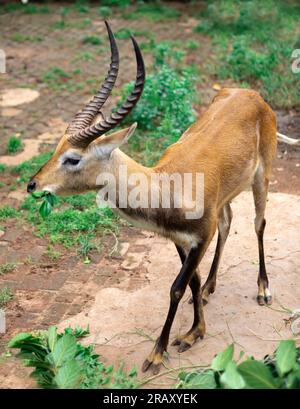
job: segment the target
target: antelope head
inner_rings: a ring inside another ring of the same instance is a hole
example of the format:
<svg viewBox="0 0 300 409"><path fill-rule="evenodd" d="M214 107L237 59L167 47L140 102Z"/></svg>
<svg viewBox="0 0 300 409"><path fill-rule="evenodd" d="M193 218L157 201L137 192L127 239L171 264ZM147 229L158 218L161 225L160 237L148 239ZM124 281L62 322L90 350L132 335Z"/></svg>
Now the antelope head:
<svg viewBox="0 0 300 409"><path fill-rule="evenodd" d="M107 170L111 155L114 150L128 140L136 128L136 124L108 135L106 134L121 122L129 113L137 103L142 93L145 80L145 70L143 58L139 47L135 39L131 37L135 53L137 65L137 72L134 89L123 104L106 118L101 114L101 109L112 91L117 77L119 66L119 53L115 39L108 23L105 22L109 37L111 52L111 61L108 73L100 89L92 99L81 111L77 113L59 142L53 155L49 160L31 179L27 186L27 190L30 194L36 190L47 191L60 195L67 195L81 193L96 188L96 179L99 174ZM101 119L98 121L99 115Z"/></svg>

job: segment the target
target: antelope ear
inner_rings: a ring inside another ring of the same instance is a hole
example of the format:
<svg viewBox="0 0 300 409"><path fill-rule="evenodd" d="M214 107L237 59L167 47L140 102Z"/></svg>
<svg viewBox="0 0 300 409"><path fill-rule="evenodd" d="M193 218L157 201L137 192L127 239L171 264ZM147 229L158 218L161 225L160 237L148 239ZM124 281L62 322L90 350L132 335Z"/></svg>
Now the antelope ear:
<svg viewBox="0 0 300 409"><path fill-rule="evenodd" d="M105 156L109 156L113 150L127 142L131 136L134 132L137 126L137 123L135 123L129 127L115 132L109 135L104 135L98 138L89 145L89 149L91 149L95 151L97 155L102 157Z"/></svg>

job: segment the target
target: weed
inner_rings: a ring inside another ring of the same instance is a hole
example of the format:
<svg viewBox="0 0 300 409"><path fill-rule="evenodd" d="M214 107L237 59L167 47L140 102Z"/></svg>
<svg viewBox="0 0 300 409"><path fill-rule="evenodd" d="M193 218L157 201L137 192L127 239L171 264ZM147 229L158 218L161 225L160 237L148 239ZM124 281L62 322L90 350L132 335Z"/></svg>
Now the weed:
<svg viewBox="0 0 300 409"><path fill-rule="evenodd" d="M50 9L46 6L29 4L15 3L11 3L1 7L1 10L6 13L12 13L17 11L21 11L25 14L43 14L50 13Z"/></svg>
<svg viewBox="0 0 300 409"><path fill-rule="evenodd" d="M194 83L195 77L191 70L174 68L166 61L174 59L176 64L179 59L177 55L172 52L168 44L161 43L154 49L154 73L147 76L143 94L140 101L126 121L138 121L140 129L150 132L154 138L164 138L164 145L175 142L184 130L195 120L195 116L192 105L195 94ZM124 97L132 90L133 84L125 85L123 93Z"/></svg>
<svg viewBox="0 0 300 409"><path fill-rule="evenodd" d="M0 207L0 220L3 220L11 218L15 218L19 216L19 212L14 208L6 205L7 206Z"/></svg>
<svg viewBox="0 0 300 409"><path fill-rule="evenodd" d="M186 47L187 49L191 50L195 50L199 48L199 44L198 42L193 40L189 40L188 42L187 40Z"/></svg>
<svg viewBox="0 0 300 409"><path fill-rule="evenodd" d="M0 163L0 173L6 172L5 171L7 168L8 167L4 164Z"/></svg>
<svg viewBox="0 0 300 409"><path fill-rule="evenodd" d="M88 36L84 36L82 40L83 44L100 45L102 44L102 41L99 36L93 35L86 35Z"/></svg>
<svg viewBox="0 0 300 409"><path fill-rule="evenodd" d="M300 29L299 25L300 7L290 2L278 2L274 0L268 0L262 3L257 0L238 1L232 0L214 1L210 0L200 16L200 22L194 30L211 36L213 45L215 51L208 60L208 64L204 67L205 71L224 79L231 78L241 85L260 87L262 95L275 106L288 108L299 104L299 96L297 90L299 86L299 76L292 73L290 66L290 60L293 49L299 48Z"/></svg>
<svg viewBox="0 0 300 409"><path fill-rule="evenodd" d="M115 32L115 37L118 39L127 39L131 37L132 35L136 37L142 36L147 37L149 37L149 32L145 31L137 30L133 30L125 28L123 28Z"/></svg>
<svg viewBox="0 0 300 409"><path fill-rule="evenodd" d="M90 12L90 8L86 1L81 0L77 0L74 6L74 8L77 12L85 14Z"/></svg>
<svg viewBox="0 0 300 409"><path fill-rule="evenodd" d="M11 136L8 141L7 146L7 151L9 154L13 154L18 152L22 150L23 146L23 142L22 141L19 137L13 136Z"/></svg>
<svg viewBox="0 0 300 409"><path fill-rule="evenodd" d="M55 30L58 29L63 29L67 27L68 25L66 19L67 15L70 11L69 8L65 7L61 7L59 10L60 20L56 22L51 25L50 28Z"/></svg>
<svg viewBox="0 0 300 409"><path fill-rule="evenodd" d="M4 308L7 303L13 298L13 295L11 291L8 287L3 287L5 288L0 289L0 308Z"/></svg>
<svg viewBox="0 0 300 409"><path fill-rule="evenodd" d="M22 43L26 42L35 43L41 42L43 41L43 37L39 36L36 36L24 35L20 33L17 33L11 36L11 40L15 42Z"/></svg>
<svg viewBox="0 0 300 409"><path fill-rule="evenodd" d="M95 57L94 56L91 52L82 52L78 53L76 57L75 57L73 61L75 62L80 61L90 61L94 60Z"/></svg>
<svg viewBox="0 0 300 409"><path fill-rule="evenodd" d="M108 18L111 14L111 10L110 8L106 6L103 6L98 8L98 14L102 16L104 18Z"/></svg>
<svg viewBox="0 0 300 409"><path fill-rule="evenodd" d="M256 360L252 357L244 360L240 363L233 359L234 348L233 344L229 346L212 360L210 367L192 372L181 372L179 376L180 380L176 387L181 388L216 389L300 389L300 378L299 374L300 368L300 348L297 348L293 339L280 342L274 354L268 355L261 361ZM239 360L245 355L242 351Z"/></svg>
<svg viewBox="0 0 300 409"><path fill-rule="evenodd" d="M2 264L0 266L0 276L4 274L12 271L15 270L15 269L17 265L16 263L6 262L8 263Z"/></svg>
<svg viewBox="0 0 300 409"><path fill-rule="evenodd" d="M74 89L78 89L80 85L78 82L73 80L73 76L77 76L82 73L79 69L75 69L72 73L68 73L64 70L58 67L54 67L45 72L42 78L43 82L50 88L56 90L67 89L71 91Z"/></svg>
<svg viewBox="0 0 300 409"><path fill-rule="evenodd" d="M52 245L48 245L47 249L45 253L50 259L55 261L59 259L61 257L61 253L59 251L55 250L55 249Z"/></svg>
<svg viewBox="0 0 300 409"><path fill-rule="evenodd" d="M78 327L74 329L70 328L65 328L64 332L58 333L56 327L49 327L48 331L43 331L32 333L21 333L15 336L9 343L9 348L19 349L18 358L22 359L25 365L34 369L31 375L36 381L39 386L49 389L61 389L78 388L82 389L109 388L135 388L137 385L135 380L137 373L135 369L126 374L122 366L115 373L112 365L107 366L100 361L100 356L94 352L93 345L84 346L77 340L89 334L89 329L84 330Z"/></svg>
<svg viewBox="0 0 300 409"><path fill-rule="evenodd" d="M91 250L98 248L97 247L92 241L93 238L94 240L94 234L90 233L88 234L79 236L79 247L77 251L77 254L85 260L85 262L89 262L88 255Z"/></svg>
<svg viewBox="0 0 300 409"><path fill-rule="evenodd" d="M139 3L136 8L133 12L129 12L123 13L123 18L127 19L134 20L141 18L146 18L151 21L156 22L160 22L165 20L179 18L180 16L180 12L174 8L170 6L163 5L158 2L153 3Z"/></svg>
<svg viewBox="0 0 300 409"><path fill-rule="evenodd" d="M101 3L105 6L113 6L126 7L130 5L130 0L102 0Z"/></svg>

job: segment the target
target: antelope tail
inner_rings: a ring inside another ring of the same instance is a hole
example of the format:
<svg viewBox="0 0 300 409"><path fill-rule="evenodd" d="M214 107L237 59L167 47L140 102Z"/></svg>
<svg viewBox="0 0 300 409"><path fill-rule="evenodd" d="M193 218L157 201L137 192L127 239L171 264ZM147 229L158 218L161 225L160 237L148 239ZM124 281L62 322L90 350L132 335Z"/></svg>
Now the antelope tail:
<svg viewBox="0 0 300 409"><path fill-rule="evenodd" d="M285 135L278 132L277 133L277 137L280 142L282 142L286 143L290 145L300 145L300 139L297 139L291 138Z"/></svg>

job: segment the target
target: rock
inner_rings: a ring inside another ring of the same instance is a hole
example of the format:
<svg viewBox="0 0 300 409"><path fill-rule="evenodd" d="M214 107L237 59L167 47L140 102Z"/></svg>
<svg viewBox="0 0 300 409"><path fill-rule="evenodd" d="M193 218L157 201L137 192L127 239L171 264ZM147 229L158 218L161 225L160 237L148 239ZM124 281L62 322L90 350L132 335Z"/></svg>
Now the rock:
<svg viewBox="0 0 300 409"><path fill-rule="evenodd" d="M15 108L4 108L3 110L2 108L1 114L2 116L7 117L13 117L18 115L22 113L22 110Z"/></svg>
<svg viewBox="0 0 300 409"><path fill-rule="evenodd" d="M38 91L24 88L16 88L14 89L7 89L3 91L1 96L0 105L2 107L13 107L32 102L40 96L38 95L40 95Z"/></svg>

